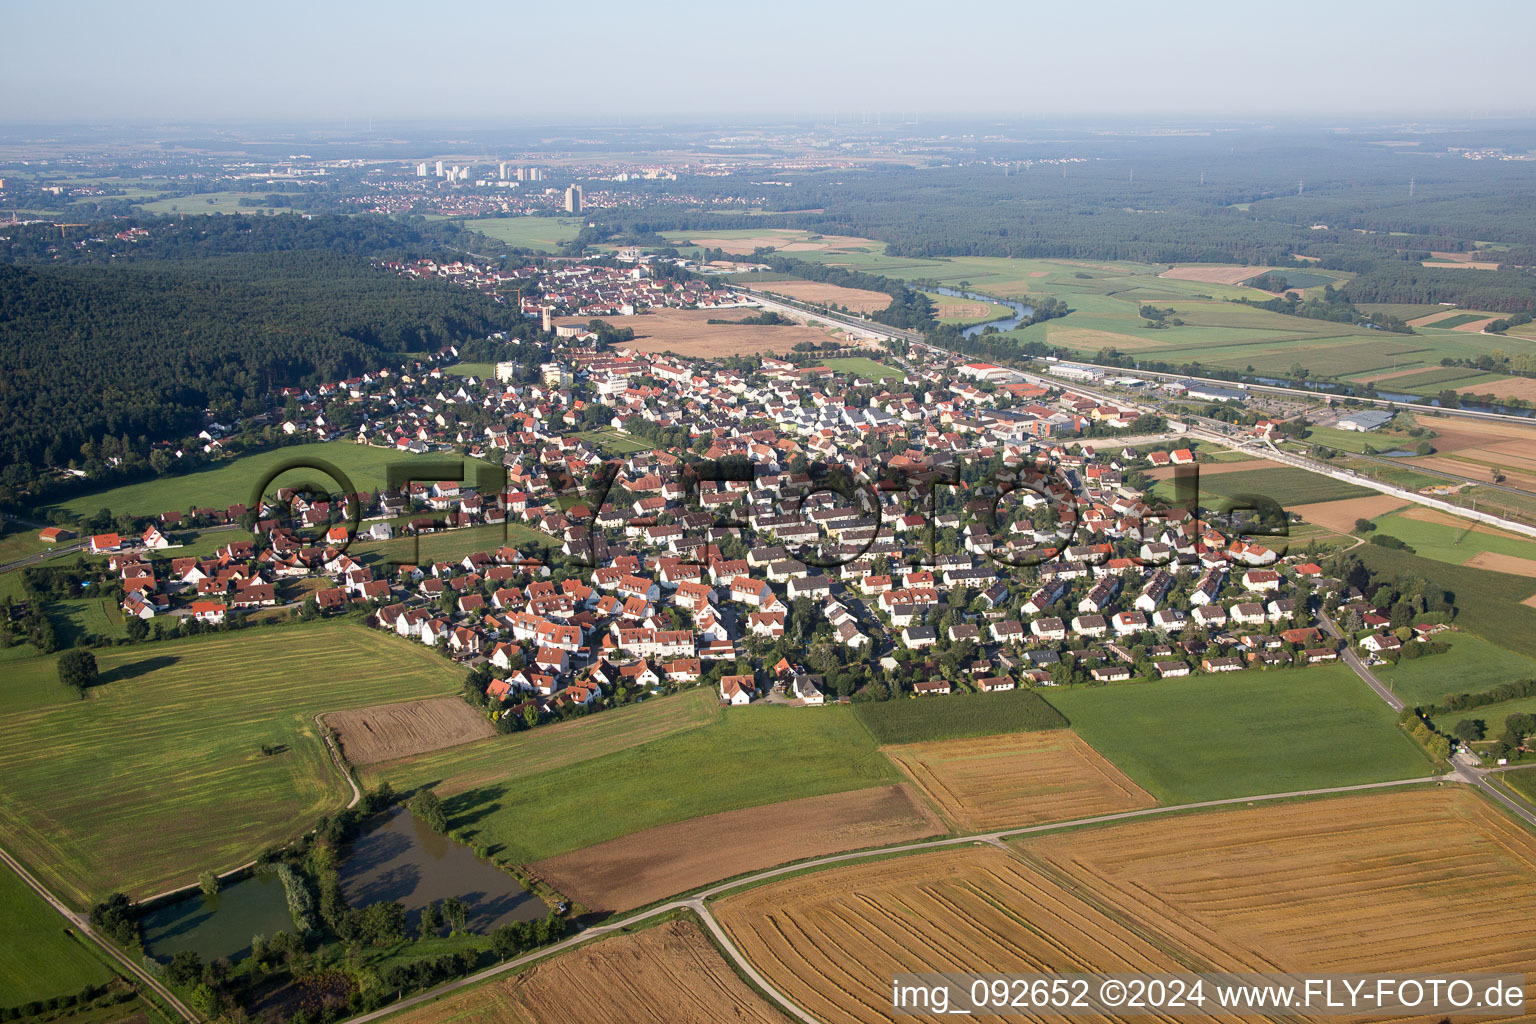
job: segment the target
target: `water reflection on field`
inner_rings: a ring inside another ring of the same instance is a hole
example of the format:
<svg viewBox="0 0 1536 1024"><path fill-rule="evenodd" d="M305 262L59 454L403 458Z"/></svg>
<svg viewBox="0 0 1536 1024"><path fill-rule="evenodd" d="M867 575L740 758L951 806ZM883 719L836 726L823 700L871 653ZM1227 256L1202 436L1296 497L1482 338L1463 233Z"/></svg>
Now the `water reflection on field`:
<svg viewBox="0 0 1536 1024"><path fill-rule="evenodd" d="M261 934L270 938L276 931L294 931L282 884L274 874L259 874L229 884L214 896L205 896L199 892L149 911L139 919L145 950L158 959L168 961L176 952L195 950L206 962L223 956L235 961L249 955L252 935Z"/></svg>
<svg viewBox="0 0 1536 1024"><path fill-rule="evenodd" d="M549 909L540 899L523 889L513 877L476 857L471 850L431 831L403 808L395 808L348 846L340 871L343 892L350 906L359 908L378 901L398 901L406 907L408 927L415 928L422 906L456 896L470 906L466 924L469 930L482 934L508 923L541 919Z"/></svg>

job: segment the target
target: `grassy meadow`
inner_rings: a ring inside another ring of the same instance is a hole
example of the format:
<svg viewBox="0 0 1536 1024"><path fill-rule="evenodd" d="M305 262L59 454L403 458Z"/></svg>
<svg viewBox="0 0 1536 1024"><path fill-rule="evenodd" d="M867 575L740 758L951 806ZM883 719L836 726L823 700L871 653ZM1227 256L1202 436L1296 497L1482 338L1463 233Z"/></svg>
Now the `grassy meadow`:
<svg viewBox="0 0 1536 1024"><path fill-rule="evenodd" d="M1344 665L1326 665L1287 670L1196 676L1140 684L1070 689L1048 694L1047 699L1068 718L1071 728L1161 802L1172 804L1427 776L1433 766L1398 726L1393 711Z"/></svg>
<svg viewBox="0 0 1536 1024"><path fill-rule="evenodd" d="M728 810L896 783L903 776L882 754L849 705L830 706L807 713L805 709L765 705L722 710L714 720L668 731L646 742L542 770L519 773L519 744L538 743L539 730L505 739L506 759L487 763L491 740L426 757L429 767L418 767L413 759L379 767L368 775L389 780L397 789L434 782L448 812L450 824L468 841L487 844L493 856L523 862L539 860L647 828ZM579 725L601 729L606 712Z"/></svg>
<svg viewBox="0 0 1536 1024"><path fill-rule="evenodd" d="M184 510L191 506L223 507L249 501L251 489L274 467L294 458L318 459L336 466L358 490L378 490L386 481L386 466L399 461L462 458L452 453L417 455L340 440L273 449L245 455L182 475L157 478L72 498L55 505L78 519L88 517L104 506L116 513L126 512L138 515L155 515L168 510ZM271 486L310 481L330 489L340 489L340 483L328 480L323 473L312 469L296 469L276 479ZM464 459L467 472L473 472L474 460Z"/></svg>
<svg viewBox="0 0 1536 1024"><path fill-rule="evenodd" d="M870 381L894 380L899 382L905 378L905 373L868 357L845 357L823 360L824 364L839 373L851 374Z"/></svg>
<svg viewBox="0 0 1536 1024"><path fill-rule="evenodd" d="M204 868L229 869L310 826L316 817L344 806L350 794L316 732L313 716L324 711L452 693L462 682L462 671L422 646L347 623L317 623L220 634L96 651L103 681L80 701L57 681L56 656L10 662L0 677L0 724L8 741L0 755L0 823L9 847L46 885L79 907L118 888L138 898L192 880ZM273 757L262 754L262 743L287 747Z"/></svg>
<svg viewBox="0 0 1536 1024"><path fill-rule="evenodd" d="M584 223L581 218L567 217L540 217L516 216L512 217L467 219L460 222L463 226L516 247L549 252L555 252L561 244L575 239Z"/></svg>
<svg viewBox="0 0 1536 1024"><path fill-rule="evenodd" d="M1229 499L1241 494L1255 494L1269 497L1284 507L1369 496L1379 492L1294 467L1267 465L1263 468L1216 474L1202 474L1199 481L1199 492L1202 505L1209 507L1215 499ZM1153 495L1172 501L1174 497L1173 480L1162 480L1152 490Z"/></svg>
<svg viewBox="0 0 1536 1024"><path fill-rule="evenodd" d="M0 1008L24 1005L29 1002L78 992L87 985L103 985L115 976L97 956L83 946L80 939L66 935L67 922L8 868L0 868L0 932L6 939L0 946Z"/></svg>
<svg viewBox="0 0 1536 1024"><path fill-rule="evenodd" d="M1536 561L1536 542L1500 532L1484 532L1493 528L1480 527L1471 521L1452 523L1435 522L1409 517L1400 511L1374 519L1379 532L1396 537L1412 546L1419 556L1459 565L1476 556L1486 552Z"/></svg>
<svg viewBox="0 0 1536 1024"><path fill-rule="evenodd" d="M1298 362L1317 377L1345 377L1418 368L1435 369L1443 356L1477 356L1508 342L1464 332L1429 329L1417 335L1392 335L1353 325L1303 319L1248 306L1232 300L1266 301L1273 295L1250 287L1158 277L1168 266L1137 263L981 257L925 258L895 257L874 246L861 251L791 252L794 257L887 276L921 285L965 286L982 294L1025 301L1049 295L1064 299L1074 311L1069 316L1009 332L1013 338L1046 342L1089 357L1108 347L1132 356L1174 364L1198 361L1207 366L1268 374L1285 373ZM1139 313L1143 303L1169 310L1183 325L1154 328ZM1281 271L1308 280L1343 279L1348 275Z"/></svg>
<svg viewBox="0 0 1536 1024"><path fill-rule="evenodd" d="M1481 692L1510 681L1536 678L1536 660L1514 652L1467 631L1436 637L1450 645L1451 651L1378 667L1375 672L1394 693L1409 704L1433 704L1452 693Z"/></svg>
<svg viewBox="0 0 1536 1024"><path fill-rule="evenodd" d="M1404 573L1430 581L1449 592L1457 608L1456 625L1477 634L1499 646L1531 658L1536 658L1536 607L1522 603L1536 594L1536 579L1449 563L1368 544L1355 549L1353 553L1368 567L1388 575Z"/></svg>

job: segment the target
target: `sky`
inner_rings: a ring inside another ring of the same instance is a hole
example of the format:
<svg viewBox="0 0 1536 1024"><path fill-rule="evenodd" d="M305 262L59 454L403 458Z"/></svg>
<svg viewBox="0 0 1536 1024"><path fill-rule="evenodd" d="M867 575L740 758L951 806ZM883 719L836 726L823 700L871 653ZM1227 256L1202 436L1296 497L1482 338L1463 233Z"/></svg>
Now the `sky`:
<svg viewBox="0 0 1536 1024"><path fill-rule="evenodd" d="M574 124L825 118L897 113L935 120L975 115L1049 119L1119 115L1214 119L1529 116L1536 107L1536 62L1520 57L1536 28L1536 1L1449 3L1444 0L1291 0L1278 4L1151 0L949 0L919 4L898 0L714 0L555 2L270 0L256 3L74 0L4 5L5 55L0 62L0 122L164 123L177 121L336 123Z"/></svg>

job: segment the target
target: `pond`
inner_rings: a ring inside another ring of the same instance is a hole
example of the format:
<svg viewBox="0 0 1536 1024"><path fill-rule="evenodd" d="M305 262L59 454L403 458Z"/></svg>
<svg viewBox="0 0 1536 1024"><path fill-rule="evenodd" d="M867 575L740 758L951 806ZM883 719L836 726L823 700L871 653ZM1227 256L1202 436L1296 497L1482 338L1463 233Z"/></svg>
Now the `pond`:
<svg viewBox="0 0 1536 1024"><path fill-rule="evenodd" d="M467 929L483 934L508 923L541 919L549 913L547 904L521 887L515 878L479 858L468 848L434 832L402 808L396 808L349 845L340 868L342 888L349 905L357 908L381 901L397 901L406 907L408 928L414 930L425 904L456 896L468 903Z"/></svg>
<svg viewBox="0 0 1536 1024"><path fill-rule="evenodd" d="M282 883L274 874L258 874L229 884L214 896L205 896L199 892L148 911L139 920L146 952L158 959L168 961L176 952L194 950L206 961L224 957L236 960L249 955L252 935L261 934L269 937L278 931L292 932L294 928Z"/></svg>

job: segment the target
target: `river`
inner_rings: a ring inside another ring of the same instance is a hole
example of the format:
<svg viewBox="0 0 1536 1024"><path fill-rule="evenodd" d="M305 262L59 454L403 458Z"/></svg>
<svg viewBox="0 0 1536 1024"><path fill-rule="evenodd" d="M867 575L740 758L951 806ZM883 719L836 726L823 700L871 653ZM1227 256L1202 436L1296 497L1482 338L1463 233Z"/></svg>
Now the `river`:
<svg viewBox="0 0 1536 1024"><path fill-rule="evenodd" d="M979 323L966 328L962 332L965 337L971 337L981 333L988 327L994 327L1000 331L1008 331L1018 327L1022 322L1033 314L1034 308L1016 301L999 298L970 291L963 291L945 287L936 287L929 290L943 295L1006 306L1012 311L1012 315Z"/></svg>

